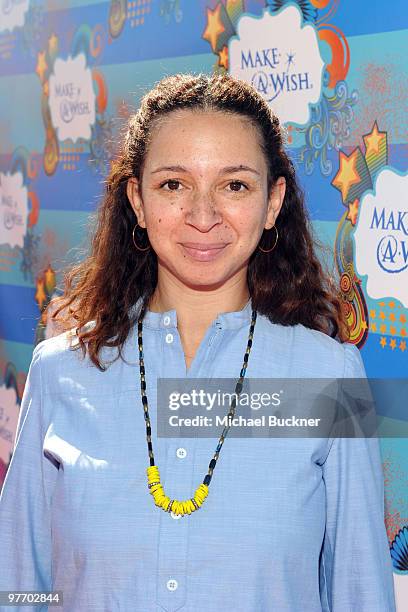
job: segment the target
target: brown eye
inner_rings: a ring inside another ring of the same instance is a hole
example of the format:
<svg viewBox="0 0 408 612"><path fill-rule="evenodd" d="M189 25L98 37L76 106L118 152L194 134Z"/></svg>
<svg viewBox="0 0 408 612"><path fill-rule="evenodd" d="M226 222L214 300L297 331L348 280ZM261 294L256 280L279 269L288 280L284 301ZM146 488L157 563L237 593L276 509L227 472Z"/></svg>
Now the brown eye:
<svg viewBox="0 0 408 612"><path fill-rule="evenodd" d="M230 186L234 186L236 188L232 188L232 191L238 192L243 191L245 190L239 188L241 187L245 187L243 188L247 189L246 185L240 181L233 181L229 183Z"/></svg>
<svg viewBox="0 0 408 612"><path fill-rule="evenodd" d="M161 187L165 186L163 185L168 185L168 189L171 190L175 191L178 190L178 185L179 187L180 183L179 181L170 179L161 184Z"/></svg>

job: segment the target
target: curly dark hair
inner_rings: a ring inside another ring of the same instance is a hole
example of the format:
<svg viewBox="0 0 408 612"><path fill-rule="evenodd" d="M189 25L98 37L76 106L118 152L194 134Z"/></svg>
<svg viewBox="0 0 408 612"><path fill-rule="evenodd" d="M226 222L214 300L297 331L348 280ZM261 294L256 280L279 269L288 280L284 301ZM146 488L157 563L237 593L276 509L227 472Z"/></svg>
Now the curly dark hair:
<svg viewBox="0 0 408 612"><path fill-rule="evenodd" d="M287 326L300 323L307 327L321 331L344 343L349 337L349 330L343 312L338 283L331 272L323 268L315 249L328 249L313 234L302 192L298 184L293 164L284 148L284 135L279 120L259 93L250 85L227 74L177 74L161 79L142 99L137 112L130 117L106 181L106 191L98 209L90 215L90 250L85 259L69 267L64 273L64 292L49 303L53 310L51 318L63 330L72 329L75 323L76 348L81 347L85 357L87 351L92 362L102 371L106 369L99 360L99 353L103 346L118 347L118 358L123 357L122 348L137 318L132 315L132 306L141 298L141 303L147 307L157 284L157 256L152 248L145 252L136 251L132 239L132 230L135 224L135 215L127 196L127 180L133 176L140 180L149 143L154 128L166 114L178 109L225 112L247 117L258 130L261 146L268 165L268 194L280 176L286 178L286 193L276 224L279 234L278 246L269 253L263 253L256 249L250 258L247 271L247 281L253 308L273 322ZM85 324L94 321L92 328Z"/></svg>

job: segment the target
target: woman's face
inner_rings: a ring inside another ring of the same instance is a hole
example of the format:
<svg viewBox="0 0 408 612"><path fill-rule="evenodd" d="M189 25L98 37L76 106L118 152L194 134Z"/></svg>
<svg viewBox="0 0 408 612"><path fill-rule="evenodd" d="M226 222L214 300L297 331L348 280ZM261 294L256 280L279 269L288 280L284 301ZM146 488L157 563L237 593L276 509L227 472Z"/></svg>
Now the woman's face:
<svg viewBox="0 0 408 612"><path fill-rule="evenodd" d="M149 240L158 258L158 263L180 281L191 288L217 287L245 276L250 256L256 248L264 229L272 228L281 207L285 190L285 179L279 178L269 198L267 191L267 165L254 127L244 118L220 112L195 112L184 110L171 112L153 131L145 162L140 185L135 177L128 180L127 193L140 226L147 229ZM273 229L271 239L265 244L273 245L276 233Z"/></svg>

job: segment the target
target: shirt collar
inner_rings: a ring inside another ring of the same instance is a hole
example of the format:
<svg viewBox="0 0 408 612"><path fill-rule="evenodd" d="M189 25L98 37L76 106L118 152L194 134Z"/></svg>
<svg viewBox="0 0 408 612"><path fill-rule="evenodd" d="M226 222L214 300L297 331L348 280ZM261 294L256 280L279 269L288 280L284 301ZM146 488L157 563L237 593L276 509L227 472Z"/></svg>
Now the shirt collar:
<svg viewBox="0 0 408 612"><path fill-rule="evenodd" d="M212 323L212 327L217 327L223 329L236 329L250 324L252 313L252 301L250 297L248 301L242 310L236 311L219 313ZM177 314L175 308L162 313L150 311L146 311L143 321L143 325L152 329L164 329L177 328ZM131 309L132 314L138 312L141 304L142 298L140 298Z"/></svg>

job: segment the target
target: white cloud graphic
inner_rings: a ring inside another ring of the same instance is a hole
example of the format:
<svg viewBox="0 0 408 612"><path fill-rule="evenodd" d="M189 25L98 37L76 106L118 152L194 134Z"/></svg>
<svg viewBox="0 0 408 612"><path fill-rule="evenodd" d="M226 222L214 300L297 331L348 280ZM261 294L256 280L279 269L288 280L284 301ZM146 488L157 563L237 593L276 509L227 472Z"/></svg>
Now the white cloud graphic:
<svg viewBox="0 0 408 612"><path fill-rule="evenodd" d="M293 5L285 8L276 14L270 14L266 8L261 18L243 14L238 23L237 36L231 39L229 45L229 70L231 74L253 85L266 99L283 123L289 122L304 125L308 123L310 115L309 104L317 103L321 95L324 61L321 57L316 30L311 24L301 26L303 18L299 9Z"/></svg>
<svg viewBox="0 0 408 612"><path fill-rule="evenodd" d="M94 90L91 69L86 66L86 59L84 53L79 53L74 59L69 56L67 60L55 59L54 70L49 80L49 102L52 123L56 129L60 142L70 137L74 142L80 138L89 140L91 136L91 127L95 122L95 102L96 98Z"/></svg>
<svg viewBox="0 0 408 612"><path fill-rule="evenodd" d="M0 172L0 244L9 244L11 248L24 246L24 239L27 229L28 205L28 192L27 187L23 185L23 176L21 172L17 172L13 174Z"/></svg>
<svg viewBox="0 0 408 612"><path fill-rule="evenodd" d="M402 176L390 169L385 168L378 174L375 186L375 192L364 195L360 202L358 219L354 234L356 271L360 276L367 275L367 294L374 299L393 297L401 301L404 306L408 306L408 175Z"/></svg>
<svg viewBox="0 0 408 612"><path fill-rule="evenodd" d="M0 0L0 33L8 30L12 31L15 27L21 27L24 25L26 12L28 11L29 5L29 0Z"/></svg>

